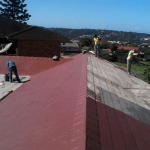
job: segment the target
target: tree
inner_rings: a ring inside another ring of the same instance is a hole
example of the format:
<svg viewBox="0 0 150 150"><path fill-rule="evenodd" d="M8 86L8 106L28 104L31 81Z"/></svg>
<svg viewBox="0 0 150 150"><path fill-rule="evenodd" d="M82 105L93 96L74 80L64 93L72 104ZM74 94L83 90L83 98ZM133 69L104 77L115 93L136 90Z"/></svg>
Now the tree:
<svg viewBox="0 0 150 150"><path fill-rule="evenodd" d="M83 37L85 38L80 39L79 44L82 46L80 47L86 46L90 46L92 43L92 39L87 37Z"/></svg>
<svg viewBox="0 0 150 150"><path fill-rule="evenodd" d="M110 55L108 53L105 53L101 54L101 56L102 58L107 60L110 61L111 59Z"/></svg>
<svg viewBox="0 0 150 150"><path fill-rule="evenodd" d="M2 15L10 18L11 19L27 24L26 23L25 21L30 20L28 19L32 16L27 13L27 9L24 8L28 5L23 3L26 1L24 0L2 0L5 2L0 1L0 5L3 7L0 7L0 15Z"/></svg>
<svg viewBox="0 0 150 150"><path fill-rule="evenodd" d="M118 47L117 48L116 44L111 44L111 46L110 47L112 52L116 51Z"/></svg>
<svg viewBox="0 0 150 150"><path fill-rule="evenodd" d="M147 58L147 54L148 56L150 52L148 51L150 50L145 49L140 51L143 53L144 53L145 58Z"/></svg>

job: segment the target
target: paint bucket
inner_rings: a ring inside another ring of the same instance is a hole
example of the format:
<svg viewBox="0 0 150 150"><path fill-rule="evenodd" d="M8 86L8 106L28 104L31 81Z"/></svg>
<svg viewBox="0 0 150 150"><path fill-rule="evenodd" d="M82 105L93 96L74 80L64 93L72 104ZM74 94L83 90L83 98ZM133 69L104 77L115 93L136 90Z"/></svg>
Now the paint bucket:
<svg viewBox="0 0 150 150"><path fill-rule="evenodd" d="M9 81L9 75L7 74L5 74L5 81Z"/></svg>

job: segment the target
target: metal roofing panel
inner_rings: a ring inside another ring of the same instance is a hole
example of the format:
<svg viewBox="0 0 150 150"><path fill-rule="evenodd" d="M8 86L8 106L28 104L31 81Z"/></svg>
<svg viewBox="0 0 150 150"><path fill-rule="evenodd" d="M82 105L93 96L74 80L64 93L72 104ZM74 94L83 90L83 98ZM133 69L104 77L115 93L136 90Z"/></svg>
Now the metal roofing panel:
<svg viewBox="0 0 150 150"><path fill-rule="evenodd" d="M93 140L87 143L87 149L91 150L95 148L95 145L99 145L99 149L144 149L150 149L149 139L150 139L150 105L148 93L150 93L149 88L149 84L132 76L121 70L115 67L115 65L105 60L96 58L92 55L88 55L87 76L87 85L88 89L87 93L88 99L87 97L87 116L91 116L87 120L87 139L89 138ZM90 125L93 119L97 120L97 133L99 133L99 139L94 138L97 134L89 134L88 135L89 131L93 131L94 125ZM141 95L137 95L135 90L136 88L142 91ZM91 105L88 105L89 101Z"/></svg>
<svg viewBox="0 0 150 150"><path fill-rule="evenodd" d="M0 127L0 149L6 150L31 149L41 150L42 149L47 150L51 149L53 150L57 149L61 150L80 149L85 149L86 137L86 97L87 91L86 76L87 72L86 68L87 64L87 55L81 54L71 58L73 58L73 60L53 68L47 70L37 74L31 76L31 80L23 85L14 92L4 99L0 104L0 121L3 122Z"/></svg>
<svg viewBox="0 0 150 150"><path fill-rule="evenodd" d="M34 57L15 56L0 56L0 74L4 74L8 73L8 71L6 67L6 63L9 59L10 60L14 61L17 67L17 68L19 75L31 75L36 74L49 69L62 64L71 60L72 60L71 58L63 59L65 58L60 58L60 61L53 61L53 58Z"/></svg>
<svg viewBox="0 0 150 150"><path fill-rule="evenodd" d="M88 55L87 76L87 84L88 90L87 95L88 97L86 102L91 104L87 106L87 115L91 116L87 120L87 139L89 138L93 140L87 143L87 149L91 150L95 148L95 145L99 145L99 149L117 149L121 150L126 149L150 149L149 138L150 140L150 108L149 95L150 95L149 84L132 76L121 70L115 67L115 65L105 60L96 58L92 55ZM93 131L94 125L90 125L93 119L97 120L97 129L98 131L94 134L89 134L89 131ZM143 91L141 95L137 95L135 89ZM98 134L100 139L93 138ZM93 113L95 109L96 114Z"/></svg>

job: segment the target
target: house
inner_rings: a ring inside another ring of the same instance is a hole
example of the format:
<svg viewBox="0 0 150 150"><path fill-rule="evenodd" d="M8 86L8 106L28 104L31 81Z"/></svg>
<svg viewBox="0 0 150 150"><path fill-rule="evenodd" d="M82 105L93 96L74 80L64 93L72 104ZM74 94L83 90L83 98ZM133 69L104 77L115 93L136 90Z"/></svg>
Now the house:
<svg viewBox="0 0 150 150"><path fill-rule="evenodd" d="M79 45L76 43L67 43L63 44L62 42L61 47L65 49L65 52L79 52Z"/></svg>
<svg viewBox="0 0 150 150"><path fill-rule="evenodd" d="M6 17L0 16L0 22L2 22L0 25L0 43L8 43L12 42L13 44L12 48L8 51L8 54L15 54L19 56L25 56L44 57L52 57L55 55L60 56L60 48L61 42L66 43L66 42L69 43L70 41L70 39L62 35L49 30L44 29L36 26L32 26L26 25L10 19Z"/></svg>
<svg viewBox="0 0 150 150"><path fill-rule="evenodd" d="M107 49L110 48L110 43L107 41L101 41L101 44L103 49Z"/></svg>
<svg viewBox="0 0 150 150"><path fill-rule="evenodd" d="M77 43L78 45L79 41L80 40L71 40L72 43Z"/></svg>
<svg viewBox="0 0 150 150"><path fill-rule="evenodd" d="M93 150L104 149L117 150L132 149L150 150L150 144L149 142L150 136L150 85L144 81L129 74L110 62L93 56L93 55L81 53L68 59L61 59L58 62L52 61L52 58L12 56L0 56L0 74L4 74L6 69L5 64L6 61L11 59L17 62L19 75L22 74L26 74L31 76L30 81L26 82L3 99L0 103L0 149L5 150L17 150L21 149L36 150L76 150ZM0 90L8 89L0 86Z"/></svg>
<svg viewBox="0 0 150 150"><path fill-rule="evenodd" d="M102 49L101 54L105 53L112 54L112 53L111 49Z"/></svg>
<svg viewBox="0 0 150 150"><path fill-rule="evenodd" d="M118 49L121 49L129 51L133 49L135 49L137 51L141 48L139 47L128 47L118 46L117 50Z"/></svg>

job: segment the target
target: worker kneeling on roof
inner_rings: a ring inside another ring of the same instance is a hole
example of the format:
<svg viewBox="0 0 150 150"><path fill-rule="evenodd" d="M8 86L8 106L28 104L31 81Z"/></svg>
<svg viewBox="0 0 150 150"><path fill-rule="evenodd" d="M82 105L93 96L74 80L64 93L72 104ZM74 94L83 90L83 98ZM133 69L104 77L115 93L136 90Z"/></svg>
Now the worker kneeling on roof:
<svg viewBox="0 0 150 150"><path fill-rule="evenodd" d="M131 67L131 63L133 56L134 51L135 52L134 48L133 50L130 50L127 58L127 70L130 75L131 73L130 71Z"/></svg>
<svg viewBox="0 0 150 150"><path fill-rule="evenodd" d="M9 71L9 81L12 82L13 81L12 77L12 73L13 71L15 75L18 82L21 83L21 82L18 75L17 70L17 68L14 62L12 61L7 61L6 63L8 71Z"/></svg>

